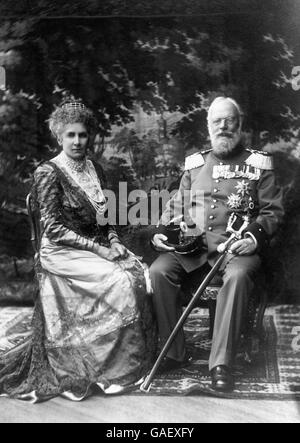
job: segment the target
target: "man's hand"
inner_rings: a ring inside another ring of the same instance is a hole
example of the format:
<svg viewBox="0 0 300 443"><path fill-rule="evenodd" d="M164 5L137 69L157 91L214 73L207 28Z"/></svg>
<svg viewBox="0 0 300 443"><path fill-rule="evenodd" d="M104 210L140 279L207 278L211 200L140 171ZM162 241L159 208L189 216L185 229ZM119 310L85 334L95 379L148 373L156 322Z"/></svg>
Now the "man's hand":
<svg viewBox="0 0 300 443"><path fill-rule="evenodd" d="M231 247L229 252L236 255L242 255L246 256L253 255L256 251L256 247L255 243L252 238L246 238L235 242Z"/></svg>
<svg viewBox="0 0 300 443"><path fill-rule="evenodd" d="M161 234L156 234L153 238L152 242L156 250L160 252L171 252L175 251L175 248L167 246L165 243L168 239L165 235Z"/></svg>

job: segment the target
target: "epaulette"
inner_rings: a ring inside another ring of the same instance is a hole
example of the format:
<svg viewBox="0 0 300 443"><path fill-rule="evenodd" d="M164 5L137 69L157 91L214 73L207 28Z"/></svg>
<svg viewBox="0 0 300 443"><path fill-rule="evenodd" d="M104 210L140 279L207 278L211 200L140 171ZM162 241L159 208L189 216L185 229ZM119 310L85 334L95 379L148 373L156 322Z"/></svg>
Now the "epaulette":
<svg viewBox="0 0 300 443"><path fill-rule="evenodd" d="M186 158L185 163L185 171L187 171L198 168L204 165L205 164L205 160L203 156L205 154L211 151L211 149L208 150L196 153L193 154Z"/></svg>
<svg viewBox="0 0 300 443"><path fill-rule="evenodd" d="M267 152L249 149L246 150L252 154L248 157L248 158L245 163L253 167L263 170L274 170L274 167L273 156Z"/></svg>

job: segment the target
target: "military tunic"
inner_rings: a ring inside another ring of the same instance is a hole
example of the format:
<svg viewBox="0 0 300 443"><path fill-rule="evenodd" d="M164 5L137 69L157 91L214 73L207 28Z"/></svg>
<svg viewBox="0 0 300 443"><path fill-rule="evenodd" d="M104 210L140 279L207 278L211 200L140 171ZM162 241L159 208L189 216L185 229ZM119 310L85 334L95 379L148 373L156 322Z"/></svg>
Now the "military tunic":
<svg viewBox="0 0 300 443"><path fill-rule="evenodd" d="M231 255L222 269L223 285L218 295L215 325L210 362L210 369L218 365L231 365L235 355L241 331L243 317L246 312L249 298L254 286L255 275L260 265L259 253L267 246L283 217L282 193L275 180L272 157L267 154L245 149L234 157L224 160L217 158L211 150L193 155L187 158L185 172L181 181L179 191L168 204L156 232L160 232L163 226L178 216L178 211L181 206L184 193L189 192L191 203L202 205L201 217L195 221L202 234L205 247L199 254L191 256L168 253L161 254L150 270L154 289L154 300L162 345L164 344L178 320L181 311L178 299L183 279L190 273L199 269L208 262L212 267L218 257L217 246L227 240L228 236L226 229L229 217L234 212L244 213L246 207L251 216L249 225L244 235L252 237L257 246L256 254L249 256L239 256ZM184 336L182 332L175 341L169 352L168 356L180 361L184 358Z"/></svg>

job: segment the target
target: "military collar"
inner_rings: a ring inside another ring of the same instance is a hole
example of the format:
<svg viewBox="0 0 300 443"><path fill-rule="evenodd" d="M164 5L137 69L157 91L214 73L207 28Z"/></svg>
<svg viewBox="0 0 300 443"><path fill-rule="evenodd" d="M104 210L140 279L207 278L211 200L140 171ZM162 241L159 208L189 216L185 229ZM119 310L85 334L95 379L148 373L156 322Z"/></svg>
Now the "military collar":
<svg viewBox="0 0 300 443"><path fill-rule="evenodd" d="M249 156L249 154L245 148L244 150L240 152L236 155L232 157L222 159L216 156L213 151L211 151L210 156L213 160L214 162L219 164L220 165L240 164L246 161Z"/></svg>

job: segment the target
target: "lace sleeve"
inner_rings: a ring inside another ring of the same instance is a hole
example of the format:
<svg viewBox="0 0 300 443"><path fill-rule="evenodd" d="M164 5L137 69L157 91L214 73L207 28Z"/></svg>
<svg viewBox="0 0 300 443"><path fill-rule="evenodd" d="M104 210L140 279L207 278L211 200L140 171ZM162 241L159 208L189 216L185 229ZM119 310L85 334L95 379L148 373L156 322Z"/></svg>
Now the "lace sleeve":
<svg viewBox="0 0 300 443"><path fill-rule="evenodd" d="M34 177L34 193L39 208L40 216L41 235L45 234L52 242L73 247L77 249L87 250L95 252L96 243L92 240L79 235L65 226L63 222L62 211L62 196L63 190L58 178L56 171L48 164L44 164L36 170Z"/></svg>

